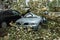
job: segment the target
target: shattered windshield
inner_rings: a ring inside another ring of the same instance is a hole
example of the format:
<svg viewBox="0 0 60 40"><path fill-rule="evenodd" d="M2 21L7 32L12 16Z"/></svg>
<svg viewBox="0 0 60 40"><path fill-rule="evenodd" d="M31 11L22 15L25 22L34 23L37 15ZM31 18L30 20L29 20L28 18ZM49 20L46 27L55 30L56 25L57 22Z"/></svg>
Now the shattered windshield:
<svg viewBox="0 0 60 40"><path fill-rule="evenodd" d="M36 16L30 15L26 15L23 17L28 18L38 18Z"/></svg>

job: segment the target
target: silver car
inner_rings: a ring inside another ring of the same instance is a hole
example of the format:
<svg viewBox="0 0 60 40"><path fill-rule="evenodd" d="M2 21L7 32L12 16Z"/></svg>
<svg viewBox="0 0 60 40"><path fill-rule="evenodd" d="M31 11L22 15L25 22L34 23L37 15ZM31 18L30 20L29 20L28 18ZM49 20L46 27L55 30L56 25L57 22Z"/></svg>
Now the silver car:
<svg viewBox="0 0 60 40"><path fill-rule="evenodd" d="M25 14L27 15L23 15L25 16L21 18L16 21L16 24L20 25L24 25L24 27L30 27L34 29L35 30L37 30L41 22L42 24L44 20L45 22L46 19L40 16L38 16L30 12L30 13Z"/></svg>

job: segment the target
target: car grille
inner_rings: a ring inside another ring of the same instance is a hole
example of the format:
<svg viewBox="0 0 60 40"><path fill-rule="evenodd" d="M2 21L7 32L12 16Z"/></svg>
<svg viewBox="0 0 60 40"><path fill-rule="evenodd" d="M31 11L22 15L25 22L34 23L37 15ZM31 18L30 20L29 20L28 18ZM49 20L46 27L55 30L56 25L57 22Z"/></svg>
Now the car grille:
<svg viewBox="0 0 60 40"><path fill-rule="evenodd" d="M35 23L24 23L24 25L35 25Z"/></svg>
<svg viewBox="0 0 60 40"><path fill-rule="evenodd" d="M30 25L34 25L36 23L30 23Z"/></svg>

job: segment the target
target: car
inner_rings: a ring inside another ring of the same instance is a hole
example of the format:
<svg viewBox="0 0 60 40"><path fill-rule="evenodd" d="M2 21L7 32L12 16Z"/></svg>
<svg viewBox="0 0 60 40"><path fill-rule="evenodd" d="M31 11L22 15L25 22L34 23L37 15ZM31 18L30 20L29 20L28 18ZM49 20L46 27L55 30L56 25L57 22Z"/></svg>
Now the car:
<svg viewBox="0 0 60 40"><path fill-rule="evenodd" d="M19 12L16 10L7 10L3 11L0 11L0 28L6 28L12 20L14 23L17 19L21 18L20 12Z"/></svg>
<svg viewBox="0 0 60 40"><path fill-rule="evenodd" d="M40 16L38 16L34 14L31 12L30 12L26 14L25 13L24 17L21 18L16 21L16 25L24 25L24 27L30 27L34 30L38 30L40 24L42 24L45 20L46 22L46 19Z"/></svg>

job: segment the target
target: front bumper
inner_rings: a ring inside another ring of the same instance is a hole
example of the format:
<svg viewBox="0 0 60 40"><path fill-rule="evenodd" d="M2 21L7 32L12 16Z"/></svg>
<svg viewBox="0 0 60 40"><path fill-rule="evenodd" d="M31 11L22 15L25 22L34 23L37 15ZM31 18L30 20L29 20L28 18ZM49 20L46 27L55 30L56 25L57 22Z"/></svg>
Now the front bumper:
<svg viewBox="0 0 60 40"><path fill-rule="evenodd" d="M39 25L22 25L25 27L32 27L30 28L34 27L37 27Z"/></svg>
<svg viewBox="0 0 60 40"><path fill-rule="evenodd" d="M34 30L38 30L38 25L17 25L13 23L14 24L10 23L11 26L14 27L12 26L16 27L20 27L27 28L25 27L30 28Z"/></svg>
<svg viewBox="0 0 60 40"><path fill-rule="evenodd" d="M22 26L29 27L34 27L39 25L24 25ZM18 25L13 23L8 23L12 26L20 26L22 25Z"/></svg>

